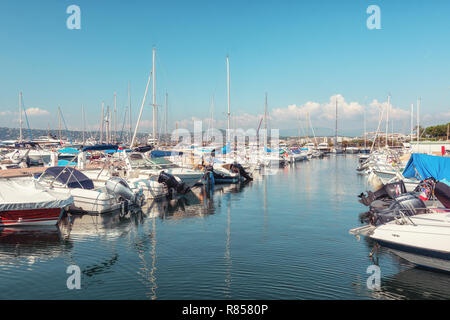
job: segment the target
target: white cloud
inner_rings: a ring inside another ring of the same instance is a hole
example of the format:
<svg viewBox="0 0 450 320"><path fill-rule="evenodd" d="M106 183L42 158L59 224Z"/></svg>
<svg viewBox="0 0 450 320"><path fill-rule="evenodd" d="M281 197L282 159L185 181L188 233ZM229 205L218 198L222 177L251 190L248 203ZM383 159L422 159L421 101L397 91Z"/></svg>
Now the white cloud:
<svg viewBox="0 0 450 320"><path fill-rule="evenodd" d="M36 108L30 108L26 109L27 116L43 116L51 114L46 110L35 107Z"/></svg>

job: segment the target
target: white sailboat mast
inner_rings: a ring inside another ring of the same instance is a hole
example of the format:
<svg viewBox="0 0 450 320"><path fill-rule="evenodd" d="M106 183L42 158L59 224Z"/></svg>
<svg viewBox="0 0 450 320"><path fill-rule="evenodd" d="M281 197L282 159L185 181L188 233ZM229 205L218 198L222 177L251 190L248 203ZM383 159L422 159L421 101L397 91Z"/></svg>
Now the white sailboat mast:
<svg viewBox="0 0 450 320"><path fill-rule="evenodd" d="M417 105L417 143L419 143L420 139L420 108L421 98L418 98Z"/></svg>
<svg viewBox="0 0 450 320"><path fill-rule="evenodd" d="M132 133L132 114L131 101L130 84L129 82L128 85L128 89L129 107L129 137L131 143Z"/></svg>
<svg viewBox="0 0 450 320"><path fill-rule="evenodd" d="M388 147L388 134L389 120L389 116L390 100L390 93L388 96L387 106L386 121L386 138L385 136L386 143L386 147Z"/></svg>
<svg viewBox="0 0 450 320"><path fill-rule="evenodd" d="M151 72L148 78L148 79L146 87L145 92L141 106L138 117L135 129L132 140L130 146L132 149L135 143L137 133L139 126L140 121L143 111L148 91L149 86L152 76L152 72Z"/></svg>
<svg viewBox="0 0 450 320"><path fill-rule="evenodd" d="M117 97L115 91L114 94L114 117L113 124L114 122L113 135L113 142L114 144L117 139L116 135L117 133L117 102L116 104Z"/></svg>
<svg viewBox="0 0 450 320"><path fill-rule="evenodd" d="M83 120L82 118L83 124L83 131L82 135L83 139L83 146L85 143L85 114L84 105L82 105L82 114Z"/></svg>
<svg viewBox="0 0 450 320"><path fill-rule="evenodd" d="M411 103L411 111L410 128L410 141L414 140L413 139L413 122L414 114L413 116L414 105L415 104Z"/></svg>
<svg viewBox="0 0 450 320"><path fill-rule="evenodd" d="M165 108L165 131L164 129L165 138L167 138L168 130L168 94L166 91Z"/></svg>
<svg viewBox="0 0 450 320"><path fill-rule="evenodd" d="M336 97L335 120L336 124L335 122L335 148L337 148L338 140L338 101L337 97Z"/></svg>
<svg viewBox="0 0 450 320"><path fill-rule="evenodd" d="M19 119L20 127L19 138L19 142L22 142L23 140L23 128L22 111L22 92L20 92L19 95Z"/></svg>
<svg viewBox="0 0 450 320"><path fill-rule="evenodd" d="M104 101L102 101L102 113L101 118L100 135L100 144L103 144L103 140L104 126Z"/></svg>
<svg viewBox="0 0 450 320"><path fill-rule="evenodd" d="M153 139L156 139L157 125L156 106L156 93L155 74L155 56L156 52L154 47L153 50L153 69L152 67L153 83L152 101L153 107Z"/></svg>
<svg viewBox="0 0 450 320"><path fill-rule="evenodd" d="M366 106L365 104L363 112L364 114L364 125L363 123L364 127L364 149L368 148L367 147L366 136Z"/></svg>
<svg viewBox="0 0 450 320"><path fill-rule="evenodd" d="M227 114L228 118L227 125L227 143L229 139L231 120L230 117L230 81L229 62L229 57L227 54L227 102L228 110Z"/></svg>
<svg viewBox="0 0 450 320"><path fill-rule="evenodd" d="M267 109L268 103L267 92L265 93L265 97L264 114L264 128L266 132L267 135Z"/></svg>

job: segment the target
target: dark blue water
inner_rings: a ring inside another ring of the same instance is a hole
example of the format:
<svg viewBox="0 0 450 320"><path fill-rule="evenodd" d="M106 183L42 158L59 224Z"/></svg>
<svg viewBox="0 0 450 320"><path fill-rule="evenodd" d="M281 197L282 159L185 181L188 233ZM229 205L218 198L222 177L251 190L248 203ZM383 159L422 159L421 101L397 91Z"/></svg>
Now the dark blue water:
<svg viewBox="0 0 450 320"><path fill-rule="evenodd" d="M373 262L369 257L371 243L363 238L358 242L347 230L360 225L356 216L366 208L357 202L357 194L366 190L365 179L356 174L357 157L347 155L313 160L282 169L274 175L255 175L255 180L244 186L235 185L217 186L213 193L199 188L191 195L177 200L149 203L141 210L122 218L118 213L99 216L65 216L58 228L24 229L0 229L0 299L428 299L450 299L450 276L416 268L387 251L381 250ZM367 268L375 262L381 267L381 289L375 292L367 288ZM81 271L81 289L68 290L66 283L69 276L66 272L68 265L78 265Z"/></svg>

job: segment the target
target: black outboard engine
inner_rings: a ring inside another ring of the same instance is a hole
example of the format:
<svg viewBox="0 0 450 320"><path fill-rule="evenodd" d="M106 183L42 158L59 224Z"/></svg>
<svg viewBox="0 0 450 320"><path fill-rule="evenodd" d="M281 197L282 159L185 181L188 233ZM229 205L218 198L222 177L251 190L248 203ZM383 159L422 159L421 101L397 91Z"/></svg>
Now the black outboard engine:
<svg viewBox="0 0 450 320"><path fill-rule="evenodd" d="M393 220L398 217L401 211L404 215L409 216L415 215L419 213L424 213L426 206L422 200L414 193L406 193L394 198L388 208L379 209L377 208L372 208L367 212L361 214L360 217L361 223L365 223L375 225L383 224Z"/></svg>
<svg viewBox="0 0 450 320"><path fill-rule="evenodd" d="M436 181L434 192L436 197L446 208L450 208L450 188L447 184L438 181L437 183Z"/></svg>
<svg viewBox="0 0 450 320"><path fill-rule="evenodd" d="M245 181L252 181L253 179L245 170L239 163L235 162L231 165L231 168L234 173L235 171L240 173L241 176L245 178Z"/></svg>
<svg viewBox="0 0 450 320"><path fill-rule="evenodd" d="M185 194L191 189L183 183L178 181L174 176L163 171L159 175L158 179L158 183L162 183L163 184L170 190L174 190L178 193L181 194Z"/></svg>
<svg viewBox="0 0 450 320"><path fill-rule="evenodd" d="M362 198L358 201L367 206L371 206L374 201L379 200L386 202L388 207L390 203L390 199L391 200L398 196L407 192L405 185L403 181L391 183L385 185L379 190L375 192L367 191L367 197L362 192L358 197ZM379 203L375 205L379 207Z"/></svg>

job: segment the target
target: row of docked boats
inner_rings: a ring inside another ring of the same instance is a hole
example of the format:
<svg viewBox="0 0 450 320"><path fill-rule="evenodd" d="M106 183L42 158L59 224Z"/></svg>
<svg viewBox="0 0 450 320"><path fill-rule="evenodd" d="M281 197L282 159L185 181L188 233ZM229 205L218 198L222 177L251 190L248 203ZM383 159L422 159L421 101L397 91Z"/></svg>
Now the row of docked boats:
<svg viewBox="0 0 450 320"><path fill-rule="evenodd" d="M363 225L350 230L350 234L366 236L375 241L376 245L387 248L398 256L418 266L450 272L450 157L445 155L440 156L414 153L407 153L403 154L399 151L384 149L373 153L361 160L357 172L366 176L372 190L359 194L360 202L370 209L360 215L360 220Z"/></svg>

